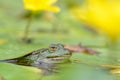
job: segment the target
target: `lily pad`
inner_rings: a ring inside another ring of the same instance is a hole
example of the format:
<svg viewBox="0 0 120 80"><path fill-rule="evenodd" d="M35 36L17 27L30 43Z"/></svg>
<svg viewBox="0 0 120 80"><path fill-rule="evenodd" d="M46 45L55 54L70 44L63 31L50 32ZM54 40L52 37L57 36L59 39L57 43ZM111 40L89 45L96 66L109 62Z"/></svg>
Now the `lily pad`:
<svg viewBox="0 0 120 80"><path fill-rule="evenodd" d="M23 66L16 65L7 63L0 63L0 76L5 80L39 80L41 76L40 75L41 70L36 68Z"/></svg>

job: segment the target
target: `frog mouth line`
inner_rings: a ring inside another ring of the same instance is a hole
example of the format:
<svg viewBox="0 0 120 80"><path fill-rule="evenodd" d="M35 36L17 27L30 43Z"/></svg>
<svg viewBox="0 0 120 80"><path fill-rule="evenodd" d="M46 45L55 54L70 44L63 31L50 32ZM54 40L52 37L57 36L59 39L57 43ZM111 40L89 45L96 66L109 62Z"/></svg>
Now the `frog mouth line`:
<svg viewBox="0 0 120 80"><path fill-rule="evenodd" d="M65 55L63 56L52 56L46 57L49 59L53 61L55 62L53 63L60 63L62 62L61 61L65 62L63 61L69 57L71 56L69 55ZM56 62L56 61L57 61L58 62ZM60 61L60 62L59 62L59 61Z"/></svg>
<svg viewBox="0 0 120 80"><path fill-rule="evenodd" d="M65 55L63 56L49 56L46 58L59 58L62 57L60 58L69 56L71 55Z"/></svg>

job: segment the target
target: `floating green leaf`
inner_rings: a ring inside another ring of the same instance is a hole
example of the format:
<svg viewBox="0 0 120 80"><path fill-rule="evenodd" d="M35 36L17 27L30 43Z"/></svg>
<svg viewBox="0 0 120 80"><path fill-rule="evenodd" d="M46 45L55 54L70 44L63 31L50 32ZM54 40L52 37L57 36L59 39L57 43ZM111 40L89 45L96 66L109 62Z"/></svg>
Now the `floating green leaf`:
<svg viewBox="0 0 120 80"><path fill-rule="evenodd" d="M40 75L41 70L36 68L30 67L21 66L12 64L4 63L0 63L0 76L4 77L3 78L3 79L8 80L39 80L41 76Z"/></svg>

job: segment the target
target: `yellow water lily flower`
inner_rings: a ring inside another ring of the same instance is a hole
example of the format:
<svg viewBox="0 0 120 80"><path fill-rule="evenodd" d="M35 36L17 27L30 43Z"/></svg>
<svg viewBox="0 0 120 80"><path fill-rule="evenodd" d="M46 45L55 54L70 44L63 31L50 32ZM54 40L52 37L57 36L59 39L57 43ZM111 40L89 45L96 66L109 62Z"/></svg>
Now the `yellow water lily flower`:
<svg viewBox="0 0 120 80"><path fill-rule="evenodd" d="M24 6L26 10L39 11L45 11L43 10L47 11L58 12L60 11L60 8L56 6L54 6L54 2L55 3L58 1L56 0L23 0L24 2Z"/></svg>
<svg viewBox="0 0 120 80"><path fill-rule="evenodd" d="M115 38L120 37L120 0L85 0L85 2L83 3L84 4L78 7L76 7L73 9L72 10L73 13L76 17L77 18L81 21L87 24L88 24L94 28L108 35L113 38Z"/></svg>

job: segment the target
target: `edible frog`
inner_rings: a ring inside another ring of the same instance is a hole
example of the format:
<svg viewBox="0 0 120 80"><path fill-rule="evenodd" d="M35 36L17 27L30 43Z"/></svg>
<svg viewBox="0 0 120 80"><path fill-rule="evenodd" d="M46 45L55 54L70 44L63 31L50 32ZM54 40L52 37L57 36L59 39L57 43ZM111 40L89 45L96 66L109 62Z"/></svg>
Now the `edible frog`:
<svg viewBox="0 0 120 80"><path fill-rule="evenodd" d="M52 70L52 68L55 68L57 64L62 63L69 62L69 59L71 55L71 53L68 49L64 48L65 47L61 44L52 44L48 47L50 48L45 48L37 50L34 51L28 54L21 57L15 59L5 60L7 62L13 62L17 64L23 65L36 67L41 69L44 70Z"/></svg>

